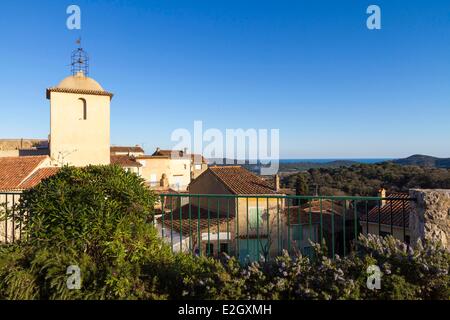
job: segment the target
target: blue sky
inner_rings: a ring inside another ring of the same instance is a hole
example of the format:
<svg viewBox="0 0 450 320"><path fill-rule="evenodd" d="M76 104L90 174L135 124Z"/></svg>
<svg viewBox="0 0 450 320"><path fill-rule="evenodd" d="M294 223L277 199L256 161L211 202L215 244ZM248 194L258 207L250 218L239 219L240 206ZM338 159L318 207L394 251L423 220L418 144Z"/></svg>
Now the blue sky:
<svg viewBox="0 0 450 320"><path fill-rule="evenodd" d="M192 129L195 120L202 120L204 128L253 128L280 129L281 158L347 158L402 157L417 153L446 157L450 156L450 36L450 1L409 1L401 0L379 1L348 0L336 1L285 1L219 0L185 1L166 0L150 1L77 1L4 1L0 4L1 68L0 92L2 96L0 134L2 138L46 138L49 131L49 103L45 98L45 88L55 85L70 73L70 52L76 48L75 39L81 35L84 47L91 56L91 76L102 84L104 88L115 93L112 103L111 138L113 144L143 144L148 153L156 147L170 148L175 144L169 140L172 131L178 128ZM82 31L71 31L66 28L66 7L71 4L80 5L82 12ZM366 29L366 8L371 4L380 5L382 12L382 29L374 31Z"/></svg>

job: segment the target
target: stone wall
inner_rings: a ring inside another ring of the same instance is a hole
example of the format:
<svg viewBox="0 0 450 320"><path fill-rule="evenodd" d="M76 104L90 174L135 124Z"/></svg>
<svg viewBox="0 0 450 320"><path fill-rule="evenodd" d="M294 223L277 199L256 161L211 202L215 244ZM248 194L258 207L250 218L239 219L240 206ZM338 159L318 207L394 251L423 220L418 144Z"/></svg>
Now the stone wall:
<svg viewBox="0 0 450 320"><path fill-rule="evenodd" d="M441 190L435 189L431 190L419 189L410 190L410 197L415 199L415 201L411 201L411 211L409 223L412 243L416 243L418 238L434 241L439 241L450 251L450 190Z"/></svg>

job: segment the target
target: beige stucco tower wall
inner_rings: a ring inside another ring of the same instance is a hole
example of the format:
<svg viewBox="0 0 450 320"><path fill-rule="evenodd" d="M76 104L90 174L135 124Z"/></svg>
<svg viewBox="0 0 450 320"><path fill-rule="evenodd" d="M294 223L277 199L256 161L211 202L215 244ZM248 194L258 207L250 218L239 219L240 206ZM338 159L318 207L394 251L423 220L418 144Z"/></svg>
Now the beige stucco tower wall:
<svg viewBox="0 0 450 320"><path fill-rule="evenodd" d="M110 102L113 94L105 91L94 79L85 76L81 71L76 74L66 78L56 87L47 89L47 97L50 101L50 156L53 164L60 165L66 164L76 166L110 164Z"/></svg>

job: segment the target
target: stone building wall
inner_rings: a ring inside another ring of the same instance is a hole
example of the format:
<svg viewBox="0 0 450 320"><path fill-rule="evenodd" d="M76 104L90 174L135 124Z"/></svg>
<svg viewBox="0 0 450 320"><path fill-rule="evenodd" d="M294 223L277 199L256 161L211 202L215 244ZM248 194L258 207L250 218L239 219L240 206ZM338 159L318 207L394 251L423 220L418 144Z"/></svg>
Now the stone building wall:
<svg viewBox="0 0 450 320"><path fill-rule="evenodd" d="M416 243L418 238L428 240L441 242L443 246L450 250L450 190L443 190L435 189L431 190L419 189L410 190L410 197L415 199L415 201L411 201L412 210L411 211L409 223L412 243Z"/></svg>

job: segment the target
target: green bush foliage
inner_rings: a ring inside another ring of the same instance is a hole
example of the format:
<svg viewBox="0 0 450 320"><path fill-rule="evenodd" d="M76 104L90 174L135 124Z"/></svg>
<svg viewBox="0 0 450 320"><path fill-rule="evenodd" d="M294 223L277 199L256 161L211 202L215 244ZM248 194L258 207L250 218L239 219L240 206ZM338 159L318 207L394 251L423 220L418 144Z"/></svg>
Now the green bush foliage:
<svg viewBox="0 0 450 320"><path fill-rule="evenodd" d="M21 219L25 232L30 235L29 241L33 244L41 246L49 245L58 246L64 246L79 251L86 252L92 256L101 255L101 249L104 242L110 240L119 227L123 226L126 219L151 219L152 211L156 198L143 184L143 180L136 175L125 171L117 166L90 166L85 168L64 167L54 176L42 182L34 188L26 191L22 194L19 209L22 214L15 219Z"/></svg>
<svg viewBox="0 0 450 320"><path fill-rule="evenodd" d="M302 300L359 299L378 300L450 299L450 280L449 275L450 257L448 252L432 244L418 244L416 250L405 248L404 244L390 237L384 239L373 236L367 238L361 237L358 251L344 258L327 256L318 244L315 248L315 255L313 259L303 256L291 257L285 253L274 261L241 266L235 258L227 258L222 261L216 259L185 254L173 254L155 236L145 244L146 249L126 252L127 245L136 245L136 241L126 237L128 244L121 244L123 236L112 242L108 263L96 264L88 254L73 254L60 250L47 248L37 250L27 246L13 246L0 248L0 299L201 299L264 300L291 299ZM66 266L76 264L81 267L82 281L82 290L67 290L66 285ZM371 290L366 287L367 275L366 270L369 265L378 265L382 273L380 290Z"/></svg>

